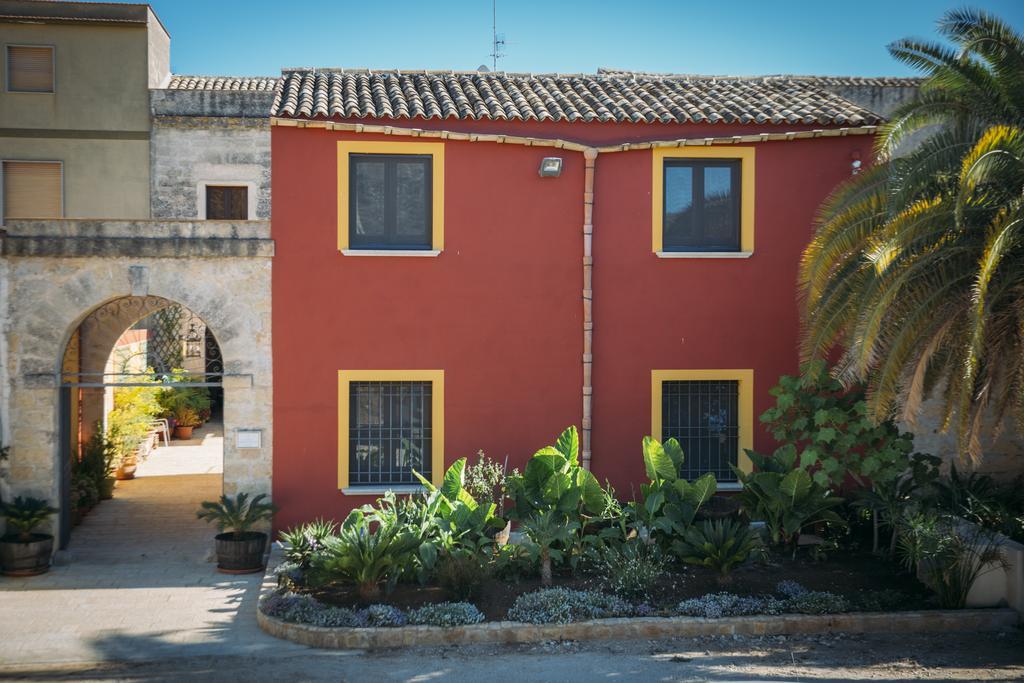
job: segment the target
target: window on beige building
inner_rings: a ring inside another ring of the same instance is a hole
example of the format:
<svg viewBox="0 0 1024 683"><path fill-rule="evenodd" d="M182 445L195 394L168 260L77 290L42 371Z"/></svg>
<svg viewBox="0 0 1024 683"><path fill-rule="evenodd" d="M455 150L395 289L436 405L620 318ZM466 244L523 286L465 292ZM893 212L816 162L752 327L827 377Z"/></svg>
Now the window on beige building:
<svg viewBox="0 0 1024 683"><path fill-rule="evenodd" d="M63 216L62 185L62 162L13 161L4 161L2 166L3 176L3 218L58 218Z"/></svg>
<svg viewBox="0 0 1024 683"><path fill-rule="evenodd" d="M205 218L209 220L248 220L248 186L224 186L206 185L206 211Z"/></svg>
<svg viewBox="0 0 1024 683"><path fill-rule="evenodd" d="M8 45L6 53L7 75L7 91L14 92L49 93L54 92L54 48L47 46L24 46Z"/></svg>

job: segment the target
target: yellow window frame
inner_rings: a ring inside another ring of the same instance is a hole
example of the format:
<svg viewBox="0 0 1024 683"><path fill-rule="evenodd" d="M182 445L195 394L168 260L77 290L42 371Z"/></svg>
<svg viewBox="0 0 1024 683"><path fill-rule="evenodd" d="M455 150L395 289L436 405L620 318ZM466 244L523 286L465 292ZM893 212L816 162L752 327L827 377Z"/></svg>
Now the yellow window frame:
<svg viewBox="0 0 1024 683"><path fill-rule="evenodd" d="M337 149L338 241L338 251L349 250L349 155L354 154L385 154L428 155L432 157L431 173L432 195L432 251L442 251L444 246L444 143L433 142L346 141L338 141Z"/></svg>
<svg viewBox="0 0 1024 683"><path fill-rule="evenodd" d="M349 488L349 443L350 387L351 382L389 382L410 381L423 382L428 381L432 383L431 422L432 447L431 458L432 483L439 486L443 482L444 466L444 370L339 370L338 375L338 489L343 490Z"/></svg>
<svg viewBox="0 0 1024 683"><path fill-rule="evenodd" d="M745 451L753 448L753 409L754 371L750 369L677 369L673 370L651 370L651 435L660 441L664 440L662 430L662 415L663 383L668 381L738 381L739 431L739 443L737 465L741 471L748 473L752 471L752 463Z"/></svg>
<svg viewBox="0 0 1024 683"><path fill-rule="evenodd" d="M755 148L751 146L727 146L703 147L690 146L679 148L656 148L652 150L652 252L663 253L664 213L664 163L666 159L722 159L737 160L741 161L740 216L740 252L750 254L754 249L755 166Z"/></svg>

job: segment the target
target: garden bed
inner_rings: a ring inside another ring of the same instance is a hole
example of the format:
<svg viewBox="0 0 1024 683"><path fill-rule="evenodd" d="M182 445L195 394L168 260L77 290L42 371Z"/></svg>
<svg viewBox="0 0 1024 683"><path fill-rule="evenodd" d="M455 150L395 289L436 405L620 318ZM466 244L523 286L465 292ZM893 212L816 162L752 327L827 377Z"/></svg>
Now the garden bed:
<svg viewBox="0 0 1024 683"><path fill-rule="evenodd" d="M913 577L901 571L892 563L880 562L876 556L860 553L836 553L817 563L802 556L795 559L773 557L771 563L751 563L736 569L729 584L721 585L713 572L700 567L678 566L667 572L653 585L647 605L654 613L670 613L681 601L724 591L744 596L757 596L775 593L780 581L793 581L812 591L830 592L846 598L856 606L868 598L882 598L887 609L917 610L927 608L928 591ZM483 582L480 592L470 600L484 615L487 621L502 621L519 596L542 589L539 579L507 580L492 576ZM440 587L398 584L385 600L388 604L403 609L414 609L430 604L460 600ZM328 605L352 609L365 608L352 586L332 585L307 591L317 600ZM553 586L581 590L600 590L601 578L594 576L572 576L555 574Z"/></svg>

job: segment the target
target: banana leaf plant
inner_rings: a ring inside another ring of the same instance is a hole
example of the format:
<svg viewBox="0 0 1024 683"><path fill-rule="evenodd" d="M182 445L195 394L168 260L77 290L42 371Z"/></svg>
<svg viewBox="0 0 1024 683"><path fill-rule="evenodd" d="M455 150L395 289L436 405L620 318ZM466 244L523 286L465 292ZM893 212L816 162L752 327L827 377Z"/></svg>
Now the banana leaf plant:
<svg viewBox="0 0 1024 683"><path fill-rule="evenodd" d="M641 526L640 537L646 535L666 544L673 538L682 536L692 524L701 506L711 498L717 489L717 481L712 473L707 473L692 482L679 475L685 458L677 439L670 438L663 444L650 436L643 438L642 447L645 468L649 482L640 486L643 501L630 503L633 514Z"/></svg>
<svg viewBox="0 0 1024 683"><path fill-rule="evenodd" d="M426 489L426 494L415 502L415 511L411 508L404 513L408 519L416 514L422 540L417 552L417 578L422 584L433 576L440 558L460 548L478 552L493 543L492 533L505 527L507 521L496 515L497 505L491 501L478 502L463 485L467 458L460 458L451 465L445 473L440 488L414 470L414 474Z"/></svg>
<svg viewBox="0 0 1024 683"><path fill-rule="evenodd" d="M832 509L842 504L844 499L831 495L829 489L814 481L808 472L796 467L796 450L784 447L777 450L773 456L764 456L748 450L748 455L756 468L754 472L747 473L732 467L744 488L739 496L743 508L752 519L764 521L772 545L792 546L794 554L802 531L817 524L828 523L844 526L844 520Z"/></svg>
<svg viewBox="0 0 1024 683"><path fill-rule="evenodd" d="M601 486L592 473L579 464L579 436L575 426L570 426L558 438L554 445L544 447L535 453L525 467L522 476L508 478L509 495L512 501L512 517L520 521L536 517L550 511L565 515L571 520L584 525L587 520L600 514L605 506L605 497Z"/></svg>

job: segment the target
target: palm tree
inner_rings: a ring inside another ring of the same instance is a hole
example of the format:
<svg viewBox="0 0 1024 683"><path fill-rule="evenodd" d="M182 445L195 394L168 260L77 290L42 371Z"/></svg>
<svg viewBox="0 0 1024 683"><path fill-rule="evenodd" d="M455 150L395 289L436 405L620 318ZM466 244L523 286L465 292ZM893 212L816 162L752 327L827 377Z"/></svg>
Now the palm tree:
<svg viewBox="0 0 1024 683"><path fill-rule="evenodd" d="M846 384L866 383L870 415L878 420L899 416L913 423L924 399L936 393L943 406L943 429L955 422L962 452L979 458L982 417L991 408L997 421L1008 415L1024 426L1024 38L994 16L969 9L949 12L939 21L939 31L954 47L903 39L888 48L895 58L925 72L918 99L896 111L877 139L877 163L838 188L821 208L815 236L803 254L799 280L804 321L802 352L805 358L827 356L838 346L842 350L834 374Z"/></svg>

